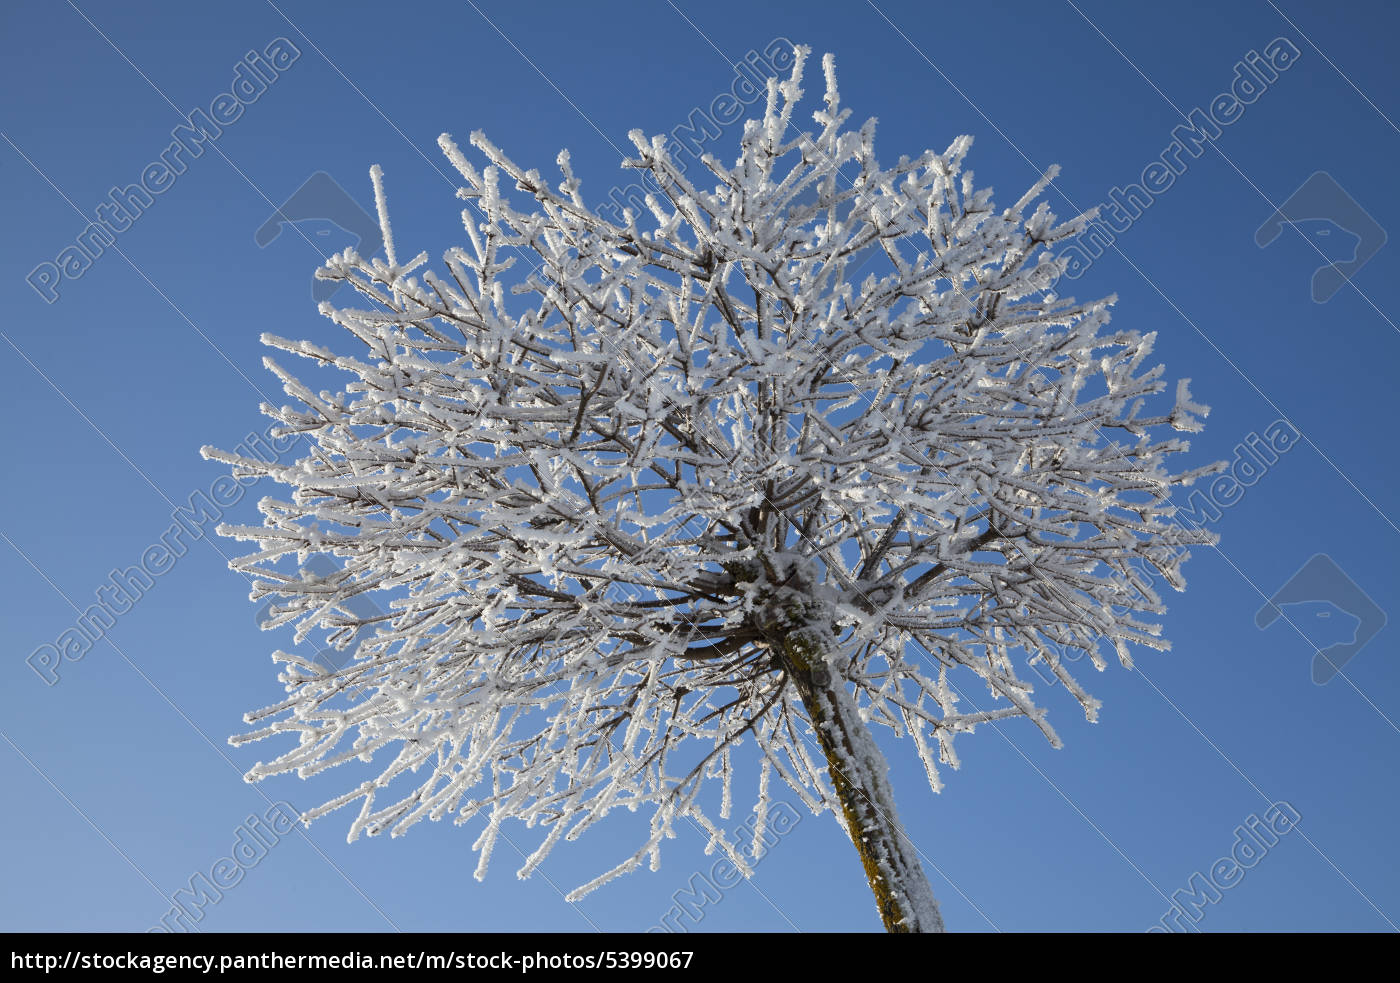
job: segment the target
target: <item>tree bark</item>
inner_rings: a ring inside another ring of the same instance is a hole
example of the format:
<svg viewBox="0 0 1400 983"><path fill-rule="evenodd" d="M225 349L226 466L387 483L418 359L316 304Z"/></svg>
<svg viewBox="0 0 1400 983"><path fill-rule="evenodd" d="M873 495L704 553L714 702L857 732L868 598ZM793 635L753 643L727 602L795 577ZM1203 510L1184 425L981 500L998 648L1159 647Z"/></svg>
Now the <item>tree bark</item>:
<svg viewBox="0 0 1400 983"><path fill-rule="evenodd" d="M861 860L886 931L893 933L924 933L945 931L941 914L914 847L901 828L887 774L888 766L839 674L830 669L814 626L788 632L783 640L781 656L800 693L828 765L829 774L849 832Z"/></svg>
<svg viewBox="0 0 1400 983"><path fill-rule="evenodd" d="M914 847L902 829L887 776L888 766L833 663L831 598L825 597L810 559L789 555L769 556L760 554L754 561L730 561L723 565L736 586L749 584L750 627L765 642L797 689L820 744L845 824L863 865L886 931L893 933L927 933L944 931L941 914Z"/></svg>

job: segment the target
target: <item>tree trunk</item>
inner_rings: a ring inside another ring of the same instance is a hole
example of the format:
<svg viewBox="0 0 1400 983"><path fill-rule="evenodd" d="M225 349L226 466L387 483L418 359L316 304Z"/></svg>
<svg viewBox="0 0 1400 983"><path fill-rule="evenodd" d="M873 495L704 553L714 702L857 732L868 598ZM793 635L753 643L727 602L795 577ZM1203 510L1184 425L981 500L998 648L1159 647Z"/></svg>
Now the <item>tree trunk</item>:
<svg viewBox="0 0 1400 983"><path fill-rule="evenodd" d="M752 627L761 634L799 692L823 752L846 827L860 857L886 930L892 933L928 933L944 931L941 914L914 847L900 825L887 775L888 767L841 676L832 665L832 613L830 593L820 586L814 563L808 558L790 554L760 555L753 560L729 561L723 566L736 585L746 585Z"/></svg>
<svg viewBox="0 0 1400 983"><path fill-rule="evenodd" d="M839 674L830 669L821 646L819 630L808 627L788 632L782 644L782 660L797 686L828 764L828 771L845 818L845 823L860 857L886 930L892 933L943 932L944 926L939 909L914 847L901 828L887 774L888 766Z"/></svg>

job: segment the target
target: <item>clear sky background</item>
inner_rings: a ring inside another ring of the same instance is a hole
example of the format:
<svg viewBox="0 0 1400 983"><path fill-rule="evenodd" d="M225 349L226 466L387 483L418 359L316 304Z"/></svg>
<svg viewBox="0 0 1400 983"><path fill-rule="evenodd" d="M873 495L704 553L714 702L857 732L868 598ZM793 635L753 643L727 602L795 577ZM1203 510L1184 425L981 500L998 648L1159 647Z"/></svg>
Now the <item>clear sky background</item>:
<svg viewBox="0 0 1400 983"><path fill-rule="evenodd" d="M13 0L0 11L0 183L4 198L0 408L13 423L0 493L3 662L0 690L0 837L7 846L0 929L146 931L171 908L170 895L228 855L245 821L280 799L306 809L358 778L343 770L309 783L290 776L249 787L240 775L272 749L226 745L245 712L282 698L268 653L291 638L258 630L245 580L226 566L244 545L202 536L80 660L63 662L51 686L25 660L68 629L114 570L133 566L171 525L173 509L226 471L197 453L204 443L228 448L267 424L257 404L285 399L261 361L260 333L325 338L310 291L319 257L356 241L332 222L307 220L260 248L254 233L311 174L323 170L370 210L369 165L384 166L400 255L441 252L464 238L437 134L482 129L518 161L548 173L565 146L595 206L619 180L628 129L668 133L732 87L736 61L782 37L836 54L844 104L881 122L876 144L886 162L974 134L969 166L1010 205L1049 163L1064 167L1048 199L1062 217L1106 200L1162 154L1185 115L1231 89L1238 62L1283 37L1300 53L1065 293L1119 296L1114 323L1157 333L1160 359L1214 409L1190 461L1236 460L1236 446L1285 419L1303 436L1212 520L1222 545L1195 551L1186 594L1168 593L1171 653L1138 652L1138 670L1088 674L1105 710L1092 727L1065 692L1044 694L1067 747L1054 752L1024 719L961 738L962 767L933 795L909 746L886 741L902 815L953 930L1146 930L1168 911L1171 896L1232 851L1238 827L1284 800L1302 820L1203 911L1198 930L1394 930L1399 921L1400 682L1394 417L1400 260L1395 4L1291 0L1161 5L1088 0L997 3L496 3L61 3ZM658 924L708 859L698 833L668 843L659 872L639 871L571 905L561 895L631 853L635 826L624 817L555 852L532 880L515 879L518 856L503 842L485 883L473 881L475 830L423 823L403 838L344 842L349 816L339 812L281 841L196 923L199 930L643 930ZM678 925L696 930L879 930L856 855L832 818L804 813L744 882ZM302 54L177 177L102 257L49 300L26 279L75 241L111 189L138 182L186 115L230 90L239 60L282 36ZM1347 579L1391 617L1325 686L1310 674L1315 649L1352 638L1359 622L1333 603ZM1311 296L1314 269L1351 256L1367 214L1392 238L1323 304ZM1255 231L1318 170L1320 215L1259 248ZM1336 565L1299 583L1299 602L1264 631L1254 621L1260 606L1319 552ZM731 160L741 126L733 122L704 148ZM254 523L263 488L229 508L226 520ZM538 831L506 830L527 853Z"/></svg>

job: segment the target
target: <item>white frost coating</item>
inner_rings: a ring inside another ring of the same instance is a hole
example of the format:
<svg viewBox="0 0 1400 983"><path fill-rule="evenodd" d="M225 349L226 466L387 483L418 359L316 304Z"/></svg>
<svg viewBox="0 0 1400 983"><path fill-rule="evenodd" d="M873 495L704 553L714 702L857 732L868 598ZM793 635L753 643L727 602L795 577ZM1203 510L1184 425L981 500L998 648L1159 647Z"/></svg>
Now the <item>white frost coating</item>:
<svg viewBox="0 0 1400 983"><path fill-rule="evenodd" d="M637 851L577 893L658 858L662 841L694 827L744 871L747 845L731 843L716 820L752 800L761 831L777 794L795 795L814 811L837 806L802 700L777 657L784 630L824 631L822 665L833 672L860 747L848 763L894 820L873 726L909 736L936 790L939 762L957 767L953 738L982 724L1021 715L1058 742L1028 680L1027 658L1043 663L1093 717L1099 704L1068 673L1080 652L1102 669L1101 644L1127 662L1129 645L1165 646L1149 617L1164 607L1130 567L1143 563L1179 587L1185 545L1211 539L1172 524L1171 490L1212 469L1174 475L1166 462L1188 444L1160 430L1194 431L1205 412L1182 383L1173 406L1149 336L1108 327L1111 299L1083 302L1049 293L1084 217L1060 223L1038 197L1054 172L1007 210L962 169L970 137L882 168L874 156L874 121L849 131L832 58L823 59L826 91L808 132L794 114L808 51L800 47L790 79L769 84L764 118L745 124L737 159L708 187L669 160L665 139L634 134L635 160L661 190L644 212L615 225L588 209L565 154L557 182L519 166L478 132L470 140L485 164L475 166L447 134L438 141L462 179L467 245L447 251L440 271L396 261L381 170L371 172L387 258L337 254L320 272L359 291L358 307L321 310L350 335L338 350L267 335L269 347L344 374L341 391L315 391L269 359L294 405L263 410L314 446L301 460L268 462L210 450L240 475L266 475L290 489L260 501L264 525L220 528L259 549L233 565L255 575L254 599L273 598L269 621L355 643L334 672L279 652L287 698L246 717L252 729L234 743L295 736L248 779L292 771L307 777L353 760L354 785L305 817L357 804L349 836L401 833L424 818L476 823L482 875L499 836L532 836L523 874L616 809L646 810L651 829ZM895 839L882 858L899 884L923 883L914 853ZM313 553L336 558L333 576L300 572ZM906 886L921 921L935 922L933 898ZM385 616L362 616L367 596Z"/></svg>
<svg viewBox="0 0 1400 983"><path fill-rule="evenodd" d="M888 764L868 729L861 720L855 704L844 688L837 688L817 698L825 700L825 711L830 721L825 727L835 746L841 772L864 792L860 806L870 806L877 814L859 833L862 839L873 844L882 876L902 901L901 907L906 913L907 929L923 933L944 931L944 925L940 910L918 857L918 849L905 833L899 820L892 791L888 782ZM848 830L854 837L858 831Z"/></svg>
<svg viewBox="0 0 1400 983"><path fill-rule="evenodd" d="M394 244L388 216L387 200L383 184L383 174L381 166L376 164L371 167L370 174L373 187L378 219L380 226L387 261L391 267L397 267L397 262Z"/></svg>

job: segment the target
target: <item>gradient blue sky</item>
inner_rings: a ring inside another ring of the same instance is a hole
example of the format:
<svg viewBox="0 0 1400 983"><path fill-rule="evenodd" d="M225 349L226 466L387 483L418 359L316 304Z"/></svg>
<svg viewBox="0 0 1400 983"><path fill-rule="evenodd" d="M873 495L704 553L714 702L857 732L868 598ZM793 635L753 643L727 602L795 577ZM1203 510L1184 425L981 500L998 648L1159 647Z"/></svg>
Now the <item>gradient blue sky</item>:
<svg viewBox="0 0 1400 983"><path fill-rule="evenodd" d="M887 742L902 816L954 930L1144 930L1164 916L1171 895L1230 851L1239 826L1283 799L1303 818L1201 917L1199 930L1393 930L1400 921L1397 766L1400 671L1392 622L1324 686L1309 676L1314 648L1352 637L1354 621L1319 599L1260 631L1254 612L1312 556L1323 552L1382 608L1397 616L1394 423L1400 259L1392 240L1325 304L1310 299L1312 270L1352 251L1346 232L1317 222L1257 248L1254 231L1317 170L1328 173L1380 226L1399 231L1396 6L1382 3L1125 4L1094 0L949 5L914 3L454 3L57 3L15 0L0 12L3 239L3 413L15 422L0 514L5 652L0 700L0 834L7 845L0 929L145 931L170 908L169 895L227 855L245 819L281 799L305 809L353 776L243 784L241 773L270 750L226 746L245 712L281 698L268 653L290 639L257 631L245 581L226 567L240 544L200 538L91 649L48 686L25 660L68 628L114 569L134 565L170 526L172 509L225 470L197 454L203 443L229 447L266 423L256 406L283 396L261 364L260 332L324 337L310 294L318 256L353 242L328 223L308 222L259 249L253 233L312 172L325 170L370 208L369 165L384 166L400 252L439 254L462 235L436 136L482 129L518 161L547 171L566 146L591 202L606 200L630 128L668 132L732 85L734 61L782 36L836 54L845 105L878 119L885 160L974 134L969 167L1009 205L1050 162L1064 167L1049 200L1062 216L1104 200L1162 154L1182 116L1230 89L1238 61L1283 37L1301 53L1066 293L1120 295L1114 323L1158 332L1158 355L1213 411L1192 460L1234 459L1236 445L1285 418L1305 436L1213 521L1222 546L1197 551L1165 623L1175 648L1088 680L1106 708L1092 727L1064 692L1046 696L1067 748L1053 752L1024 720L961 740L962 768L932 795L910 748ZM345 843L346 814L285 837L197 925L203 930L643 930L658 923L696 870L710 870L698 834L669 843L660 872L637 872L570 906L561 896L632 850L626 817L555 853L532 880L518 881L505 843L485 884L472 880L474 831L429 823L400 838ZM831 817L803 815L756 870L707 909L695 930L876 930L880 926L854 853ZM90 268L49 303L25 278L75 240L112 187L137 182L185 115L228 91L239 59L283 36L302 53ZM229 519L256 523L256 492L229 509ZM737 122L705 148L731 158ZM507 831L528 851L531 831Z"/></svg>

